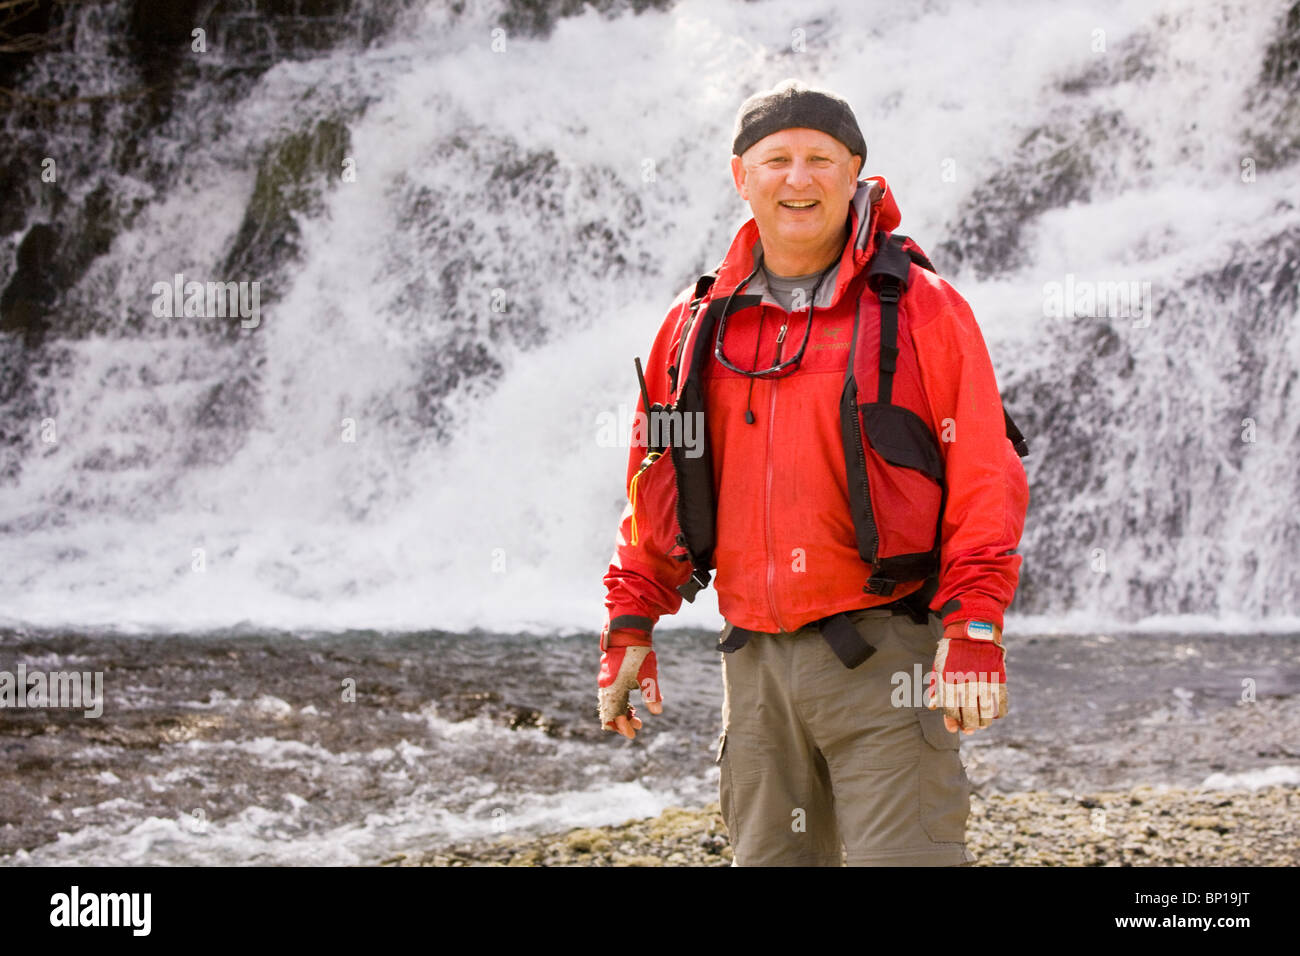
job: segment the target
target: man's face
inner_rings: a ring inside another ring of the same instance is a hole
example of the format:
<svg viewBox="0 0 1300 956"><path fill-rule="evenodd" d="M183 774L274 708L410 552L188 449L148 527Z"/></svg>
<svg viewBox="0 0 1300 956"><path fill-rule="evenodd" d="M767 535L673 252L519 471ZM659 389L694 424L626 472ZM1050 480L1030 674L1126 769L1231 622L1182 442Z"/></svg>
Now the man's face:
<svg viewBox="0 0 1300 956"><path fill-rule="evenodd" d="M753 145L741 156L731 158L733 177L739 195L750 204L766 252L782 251L788 256L831 247L841 241L850 202L854 194L862 160L838 140L821 131L804 128L791 128L770 134Z"/></svg>

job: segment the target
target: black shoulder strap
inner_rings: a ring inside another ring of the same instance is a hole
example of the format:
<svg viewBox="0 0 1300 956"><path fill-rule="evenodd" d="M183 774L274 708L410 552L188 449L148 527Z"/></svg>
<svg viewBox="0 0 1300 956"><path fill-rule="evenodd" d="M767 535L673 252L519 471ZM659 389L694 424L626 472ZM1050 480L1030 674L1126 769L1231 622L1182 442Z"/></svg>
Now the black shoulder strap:
<svg viewBox="0 0 1300 956"><path fill-rule="evenodd" d="M937 270L927 256L918 249L914 247L907 250L910 260L930 272L937 274Z"/></svg>
<svg viewBox="0 0 1300 956"><path fill-rule="evenodd" d="M870 264L868 274L868 283L874 291L892 282L906 288L912 257L902 248L908 237L896 234L887 234L882 231L877 233L876 240L877 247Z"/></svg>
<svg viewBox="0 0 1300 956"><path fill-rule="evenodd" d="M893 377L896 370L898 318L898 302L907 285L912 259L902 247L906 237L897 235L886 235L883 231L876 234L877 249L870 263L867 280L868 284L877 295L880 302L880 353L877 403L891 403Z"/></svg>
<svg viewBox="0 0 1300 956"><path fill-rule="evenodd" d="M709 290L717 278L717 272L715 271L700 276L697 280L694 293L691 302L692 311L697 308L699 303Z"/></svg>
<svg viewBox="0 0 1300 956"><path fill-rule="evenodd" d="M675 363L668 370L670 381L670 394L675 396L677 390L678 374L687 337L701 302L718 277L717 270L699 276L696 282L693 294L688 306L689 310L687 319L683 327Z"/></svg>
<svg viewBox="0 0 1300 956"><path fill-rule="evenodd" d="M1008 413L1004 403L1003 408L1006 427L1006 433L1019 457L1023 458L1029 456L1029 449L1025 438Z"/></svg>

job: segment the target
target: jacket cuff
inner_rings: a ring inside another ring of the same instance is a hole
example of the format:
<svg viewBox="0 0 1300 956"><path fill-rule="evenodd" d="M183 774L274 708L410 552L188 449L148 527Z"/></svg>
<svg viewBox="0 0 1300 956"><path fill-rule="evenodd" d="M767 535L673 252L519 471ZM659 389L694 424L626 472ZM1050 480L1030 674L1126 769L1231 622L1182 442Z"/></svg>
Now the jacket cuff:
<svg viewBox="0 0 1300 956"><path fill-rule="evenodd" d="M946 639L969 638L966 627L970 620L963 620L946 625L942 636ZM997 626L993 633L995 642L1001 645L1001 627Z"/></svg>
<svg viewBox="0 0 1300 956"><path fill-rule="evenodd" d="M649 635L642 631L626 629L616 629L608 633L603 650L631 646L638 646L653 647L653 642Z"/></svg>
<svg viewBox="0 0 1300 956"><path fill-rule="evenodd" d="M611 612L601 632L600 647L602 652L612 647L634 645L648 646L652 644L651 637L655 621L648 616L632 613L627 614Z"/></svg>
<svg viewBox="0 0 1300 956"><path fill-rule="evenodd" d="M1004 607L997 601L979 594L968 593L959 598L954 598L938 609L937 613L942 614L942 622L946 631L949 625L963 623L969 620L985 621L994 624L1000 632L1004 624Z"/></svg>

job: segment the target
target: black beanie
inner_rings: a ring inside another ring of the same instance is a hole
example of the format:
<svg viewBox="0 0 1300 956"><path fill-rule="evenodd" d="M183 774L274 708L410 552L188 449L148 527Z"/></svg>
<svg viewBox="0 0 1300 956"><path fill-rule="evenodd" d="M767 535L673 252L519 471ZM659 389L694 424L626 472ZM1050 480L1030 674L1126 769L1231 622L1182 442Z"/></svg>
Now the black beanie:
<svg viewBox="0 0 1300 956"><path fill-rule="evenodd" d="M810 128L824 132L843 143L852 154L861 156L865 165L867 149L855 116L845 100L831 92L808 87L794 79L786 79L771 90L758 93L748 98L741 106L736 117L733 153L739 157L759 140L775 132L790 128Z"/></svg>

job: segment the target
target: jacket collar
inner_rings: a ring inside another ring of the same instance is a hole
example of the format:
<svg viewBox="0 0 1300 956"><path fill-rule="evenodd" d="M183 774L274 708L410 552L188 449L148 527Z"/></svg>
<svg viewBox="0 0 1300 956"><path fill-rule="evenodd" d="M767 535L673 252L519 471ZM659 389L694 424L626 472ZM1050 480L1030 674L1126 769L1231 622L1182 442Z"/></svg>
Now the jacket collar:
<svg viewBox="0 0 1300 956"><path fill-rule="evenodd" d="M870 259L875 250L875 233L880 230L890 232L898 226L901 217L892 193L883 177L876 176L860 181L849 208L849 239L833 272L822 285L813 304L816 309L828 309L836 304L854 277ZM755 219L751 218L738 231L721 265L711 298L729 294L755 270L762 252L761 241ZM761 269L743 290L745 295L762 295L773 302Z"/></svg>

